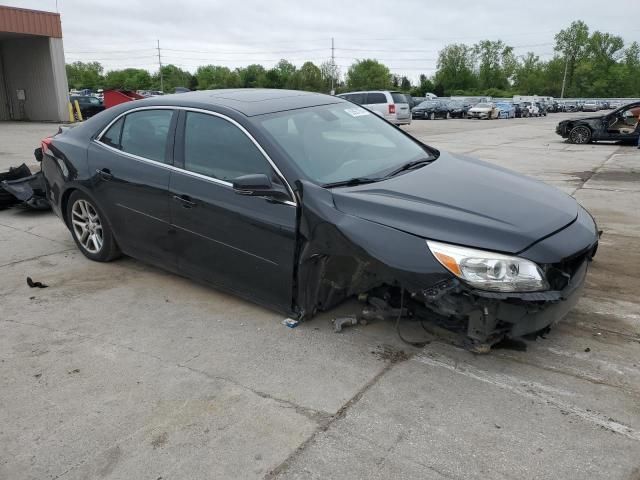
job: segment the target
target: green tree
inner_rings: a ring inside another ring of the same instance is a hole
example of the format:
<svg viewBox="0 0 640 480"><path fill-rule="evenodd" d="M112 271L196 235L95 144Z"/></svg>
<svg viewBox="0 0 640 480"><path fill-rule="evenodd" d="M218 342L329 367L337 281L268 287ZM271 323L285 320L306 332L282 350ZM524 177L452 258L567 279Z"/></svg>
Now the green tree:
<svg viewBox="0 0 640 480"><path fill-rule="evenodd" d="M437 69L434 80L437 85L445 92L450 92L453 90L467 90L477 87L477 78L474 72L475 54L473 48L463 44L452 44L446 46L439 53ZM433 84L427 91L432 91L436 89ZM423 83L421 79L421 87Z"/></svg>
<svg viewBox="0 0 640 480"><path fill-rule="evenodd" d="M514 72L516 64L513 54L513 48L506 45L500 40L496 41L484 40L475 45L474 49L478 63L478 86L482 89L496 88L499 89L508 89L510 86L510 78Z"/></svg>
<svg viewBox="0 0 640 480"><path fill-rule="evenodd" d="M193 89L197 87L197 79L192 76L190 72L181 69L172 64L162 66L162 88L165 93L173 93L176 87L183 87ZM152 76L152 85L154 89L160 89L161 87L160 76L158 72Z"/></svg>
<svg viewBox="0 0 640 480"><path fill-rule="evenodd" d="M385 89L391 87L391 75L389 70L384 64L372 59L366 59L357 61L350 66L346 75L346 83L348 88L352 90Z"/></svg>
<svg viewBox="0 0 640 480"><path fill-rule="evenodd" d="M578 62L583 58L587 50L589 39L589 27L582 21L574 21L568 28L560 31L555 37L556 45L555 43L554 50L562 54L566 63L565 69L566 73L566 84L568 90L573 84L575 70Z"/></svg>
<svg viewBox="0 0 640 480"><path fill-rule="evenodd" d="M82 62L78 61L66 65L66 70L68 83L71 88L80 89L88 88L91 89L96 89L101 87L103 82L103 76L102 78L103 68L99 62Z"/></svg>
<svg viewBox="0 0 640 480"><path fill-rule="evenodd" d="M195 77L198 89L213 89L228 88L236 86L234 83L236 79L231 71L228 67L220 66L208 65L206 66L201 66L196 70Z"/></svg>
<svg viewBox="0 0 640 480"><path fill-rule="evenodd" d="M300 69L296 71L294 75L296 88L300 90L313 91L319 92L324 90L324 82L322 77L322 73L319 67L309 61L304 63Z"/></svg>
<svg viewBox="0 0 640 480"><path fill-rule="evenodd" d="M116 89L137 90L148 89L152 87L152 78L150 74L147 70L143 69L128 68L121 70L112 70L106 73L104 80L104 88L109 89Z"/></svg>
<svg viewBox="0 0 640 480"><path fill-rule="evenodd" d="M240 82L240 87L247 88L258 88L263 86L265 82L265 76L266 70L262 65L256 64L252 64L245 67L236 69Z"/></svg>

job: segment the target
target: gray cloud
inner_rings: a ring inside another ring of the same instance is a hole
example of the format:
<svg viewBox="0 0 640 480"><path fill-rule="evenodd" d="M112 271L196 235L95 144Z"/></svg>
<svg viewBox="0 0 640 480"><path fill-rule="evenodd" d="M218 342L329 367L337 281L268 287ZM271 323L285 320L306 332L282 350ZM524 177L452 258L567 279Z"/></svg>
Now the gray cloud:
<svg viewBox="0 0 640 480"><path fill-rule="evenodd" d="M57 0L62 19L67 61L97 59L107 68L137 67L157 70L156 39L161 41L163 63L173 63L192 71L199 65L212 63L234 67L255 63L270 66L283 57L300 65L307 59L317 63L329 59L331 36L335 38L337 63L343 72L356 58L377 58L389 66L393 72L416 79L420 73L432 74L435 70L437 53L445 44L456 42L473 43L482 39L501 39L515 47L518 56L532 50L545 59L553 55L553 35L576 19L584 20L591 29L621 35L627 43L640 38L640 2L636 0L618 0L613 3L591 0L538 1L504 0L462 0L436 3L423 0L372 0L362 1L310 0L298 1L276 0L242 0L234 2L215 0L112 0L108 2L80 0ZM8 0L5 4L21 7L55 11L56 0Z"/></svg>

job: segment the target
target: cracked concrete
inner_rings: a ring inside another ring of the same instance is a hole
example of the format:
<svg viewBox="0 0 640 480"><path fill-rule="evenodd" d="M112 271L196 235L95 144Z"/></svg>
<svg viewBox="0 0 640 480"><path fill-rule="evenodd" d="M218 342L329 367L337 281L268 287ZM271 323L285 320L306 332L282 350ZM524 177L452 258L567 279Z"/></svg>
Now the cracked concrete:
<svg viewBox="0 0 640 480"><path fill-rule="evenodd" d="M415 122L406 129L438 148L466 153L537 178L576 196L595 216L604 234L588 279L586 294L573 312L544 339L528 343L528 351L497 350L481 358L434 339L423 350L402 345L390 324L376 323L334 334L330 319L355 307L351 302L294 329L283 328L276 313L127 258L108 264L92 263L79 254L61 222L52 215L13 209L0 214L0 479L263 478L275 479L502 478L634 478L640 465L640 324L637 268L640 263L640 190L635 182L640 156L637 150L610 144L575 146L563 142L552 131L561 114L545 118L479 122L459 120ZM0 139L7 154L0 155L0 168L32 160L32 151L40 139L55 130L53 125L0 123ZM50 285L47 289L28 289L26 276ZM392 364L387 353L402 350L408 360ZM420 326L406 324L407 335L425 336Z"/></svg>

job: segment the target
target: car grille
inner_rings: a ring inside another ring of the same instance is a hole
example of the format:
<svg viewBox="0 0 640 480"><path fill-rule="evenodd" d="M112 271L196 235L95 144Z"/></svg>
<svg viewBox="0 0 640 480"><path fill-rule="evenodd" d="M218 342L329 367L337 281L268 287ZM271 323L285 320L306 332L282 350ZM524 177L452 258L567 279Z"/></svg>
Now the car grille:
<svg viewBox="0 0 640 480"><path fill-rule="evenodd" d="M562 261L558 263L547 266L546 271L546 276L552 290L562 290L568 286L570 280L582 266L585 261L589 261L595 254L598 246L597 242L596 245L587 250Z"/></svg>

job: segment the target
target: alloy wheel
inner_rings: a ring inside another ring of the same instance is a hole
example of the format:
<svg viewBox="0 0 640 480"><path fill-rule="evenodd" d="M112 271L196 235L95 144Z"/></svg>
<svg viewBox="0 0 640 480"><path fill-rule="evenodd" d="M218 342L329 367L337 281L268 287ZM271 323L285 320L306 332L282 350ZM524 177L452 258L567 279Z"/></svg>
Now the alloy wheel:
<svg viewBox="0 0 640 480"><path fill-rule="evenodd" d="M588 143L591 137L591 131L586 127L582 126L578 126L571 130L570 135L570 140L575 144L583 144Z"/></svg>
<svg viewBox="0 0 640 480"><path fill-rule="evenodd" d="M77 199L73 205L72 210L72 225L77 239L84 249L90 253L96 254L102 249L104 242L104 237L102 223L98 213L94 206L86 200L82 199Z"/></svg>

